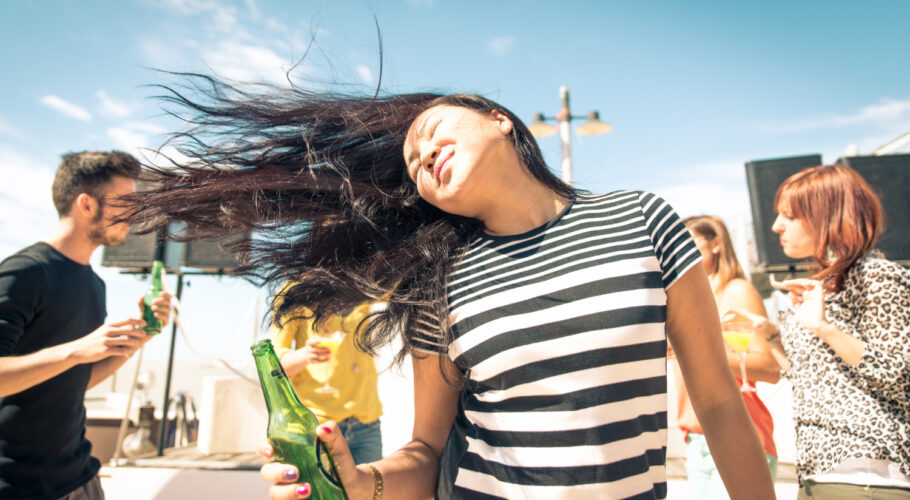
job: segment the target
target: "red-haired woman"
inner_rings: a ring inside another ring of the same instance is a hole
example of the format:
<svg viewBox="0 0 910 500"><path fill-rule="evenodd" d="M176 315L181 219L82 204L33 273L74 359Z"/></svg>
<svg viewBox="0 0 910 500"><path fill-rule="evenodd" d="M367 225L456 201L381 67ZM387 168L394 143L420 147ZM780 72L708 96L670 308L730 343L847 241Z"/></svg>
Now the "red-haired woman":
<svg viewBox="0 0 910 500"><path fill-rule="evenodd" d="M775 204L778 215L772 228L779 236L784 253L793 259L813 258L819 269L812 279L789 280L775 285L790 292L795 307L780 314L780 330L766 321L757 320L766 339L777 342L787 355L782 374L792 382L800 498L910 498L910 310L910 273L873 248L882 228L883 211L879 199L863 178L848 166L836 165L807 168L788 178L777 190Z"/></svg>

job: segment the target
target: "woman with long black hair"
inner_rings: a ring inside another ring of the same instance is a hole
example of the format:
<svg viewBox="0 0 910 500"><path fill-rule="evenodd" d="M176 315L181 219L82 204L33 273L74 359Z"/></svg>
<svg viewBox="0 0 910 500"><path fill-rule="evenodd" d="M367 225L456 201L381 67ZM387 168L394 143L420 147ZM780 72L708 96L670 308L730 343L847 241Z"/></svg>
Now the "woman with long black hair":
<svg viewBox="0 0 910 500"><path fill-rule="evenodd" d="M273 285L291 280L296 284L282 292L275 320L284 322L300 305L310 307L316 319L383 296L388 304L358 336L359 346L370 351L404 331L401 358L411 353L415 383L415 418L411 442L378 462L355 466L336 425L327 422L318 432L331 451L350 499L386 498L665 498L666 494L666 343L669 336L688 384L691 399L732 498L773 498L772 484L760 445L726 361L717 313L698 253L682 222L664 201L648 192L622 191L596 196L579 192L553 176L525 125L504 107L479 96L414 94L362 98L284 89L253 95L198 76L203 97L185 96L179 88L168 96L192 127L176 137L186 158L174 170L157 170L161 188L138 198L138 216L152 228L164 228L172 220L185 220L201 235L219 235L253 227L264 237L239 246L247 264L240 271ZM272 498L305 498L310 492L293 467L272 462L262 468L262 477L274 482Z"/></svg>

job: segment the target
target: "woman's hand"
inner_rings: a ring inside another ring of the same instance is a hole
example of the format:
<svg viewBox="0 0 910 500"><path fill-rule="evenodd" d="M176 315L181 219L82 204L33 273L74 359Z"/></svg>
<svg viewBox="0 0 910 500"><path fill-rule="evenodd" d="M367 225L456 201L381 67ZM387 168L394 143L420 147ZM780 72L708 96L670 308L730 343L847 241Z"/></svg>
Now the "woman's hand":
<svg viewBox="0 0 910 500"><path fill-rule="evenodd" d="M790 364L786 357L786 353L781 342L780 329L767 318L739 308L730 308L721 312L721 322L739 319L746 319L751 321L755 333L754 337L767 344L767 348L781 369L786 370L789 368Z"/></svg>
<svg viewBox="0 0 910 500"><path fill-rule="evenodd" d="M789 292L799 322L809 330L816 334L828 324L825 315L824 289L821 281L809 279L795 279L778 282L772 275L770 279L772 286L777 289Z"/></svg>
<svg viewBox="0 0 910 500"><path fill-rule="evenodd" d="M305 370L309 364L327 362L330 356L330 349L321 344L322 340L318 337L312 337L307 340L304 346L286 353L280 356L280 361L288 376L293 377ZM287 346L289 346L290 339L284 338L275 343L282 346L284 341L287 341Z"/></svg>
<svg viewBox="0 0 910 500"><path fill-rule="evenodd" d="M298 350L303 360L307 364L328 362L332 351L322 343L322 339L319 337L310 337L304 346Z"/></svg>
<svg viewBox="0 0 910 500"><path fill-rule="evenodd" d="M365 468L361 469L355 466L354 461L346 442L341 433L336 423L329 421L317 428L317 437L324 443L334 462L339 476L347 494L349 500L371 499L373 492L373 477L372 472ZM298 469L292 465L275 462L264 464L260 471L261 476L264 480L274 483L269 492L271 500L287 500L308 498L312 491L312 485L308 482L297 482L300 478ZM270 445L259 450L260 454L266 458L273 458L273 451Z"/></svg>
<svg viewBox="0 0 910 500"><path fill-rule="evenodd" d="M780 329L767 318L739 308L729 308L720 313L721 324L733 320L738 320L745 319L751 321L754 332L767 342L780 342Z"/></svg>

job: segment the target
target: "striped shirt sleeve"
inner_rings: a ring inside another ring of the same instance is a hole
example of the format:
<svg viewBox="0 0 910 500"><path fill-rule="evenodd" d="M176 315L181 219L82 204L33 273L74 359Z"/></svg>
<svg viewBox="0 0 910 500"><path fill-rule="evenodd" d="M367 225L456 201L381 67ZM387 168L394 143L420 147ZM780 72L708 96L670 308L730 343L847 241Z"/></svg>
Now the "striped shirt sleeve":
<svg viewBox="0 0 910 500"><path fill-rule="evenodd" d="M662 270L662 277L665 289L669 289L676 280L701 261L701 256L689 232L675 211L666 201L652 193L642 192L639 196L639 201L643 214L649 236Z"/></svg>
<svg viewBox="0 0 910 500"><path fill-rule="evenodd" d="M412 319L409 326L411 333L411 342L414 349L421 352L432 354L447 354L448 350L448 346L445 342L444 335L442 331L441 321L430 311L421 307Z"/></svg>

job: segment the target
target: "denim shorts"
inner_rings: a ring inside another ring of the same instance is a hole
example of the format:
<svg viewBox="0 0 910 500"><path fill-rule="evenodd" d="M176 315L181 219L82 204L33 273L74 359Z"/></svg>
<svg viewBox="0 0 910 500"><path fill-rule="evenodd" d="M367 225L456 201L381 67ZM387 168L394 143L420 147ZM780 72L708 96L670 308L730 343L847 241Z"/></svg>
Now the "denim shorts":
<svg viewBox="0 0 910 500"><path fill-rule="evenodd" d="M379 419L369 423L365 424L355 417L351 417L337 423L344 437L353 456L355 464L367 463L377 461L382 458L382 439Z"/></svg>

